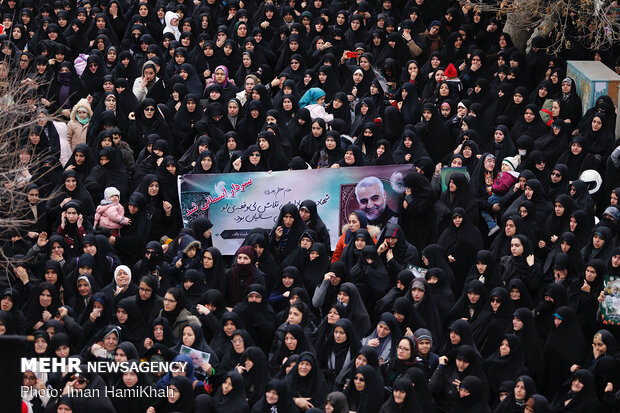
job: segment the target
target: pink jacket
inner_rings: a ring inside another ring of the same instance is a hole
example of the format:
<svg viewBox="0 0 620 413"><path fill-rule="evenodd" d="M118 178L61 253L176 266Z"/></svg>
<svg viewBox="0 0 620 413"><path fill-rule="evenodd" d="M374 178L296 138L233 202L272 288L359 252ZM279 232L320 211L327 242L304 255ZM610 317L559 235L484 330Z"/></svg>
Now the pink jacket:
<svg viewBox="0 0 620 413"><path fill-rule="evenodd" d="M105 228L112 229L120 229L128 219L124 217L124 210L123 206L119 203L112 203L110 204L97 206L95 217L94 225L96 226L98 224Z"/></svg>
<svg viewBox="0 0 620 413"><path fill-rule="evenodd" d="M500 171L495 178L493 182L492 189L493 193L500 195L504 194L517 182L519 173L512 171L504 172Z"/></svg>

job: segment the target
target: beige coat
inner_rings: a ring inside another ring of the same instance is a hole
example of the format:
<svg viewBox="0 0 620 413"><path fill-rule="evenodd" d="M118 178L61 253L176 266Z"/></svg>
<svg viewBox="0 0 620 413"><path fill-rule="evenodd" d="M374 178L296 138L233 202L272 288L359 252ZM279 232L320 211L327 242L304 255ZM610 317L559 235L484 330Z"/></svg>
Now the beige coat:
<svg viewBox="0 0 620 413"><path fill-rule="evenodd" d="M93 113L90 105L85 98L79 100L77 104L72 109L70 116L70 120L67 124L67 140L73 152L75 146L81 143L86 143L88 128L92 119ZM84 126L76 119L76 115L78 107L85 107L91 119Z"/></svg>

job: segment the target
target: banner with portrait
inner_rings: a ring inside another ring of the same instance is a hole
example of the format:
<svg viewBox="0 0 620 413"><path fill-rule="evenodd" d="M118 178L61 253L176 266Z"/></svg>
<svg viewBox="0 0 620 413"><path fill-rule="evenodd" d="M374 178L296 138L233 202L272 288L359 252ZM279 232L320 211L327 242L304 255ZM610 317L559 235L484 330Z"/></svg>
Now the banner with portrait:
<svg viewBox="0 0 620 413"><path fill-rule="evenodd" d="M458 173L465 175L469 179L469 174L466 167L443 167L440 172L442 187L442 192L449 188L449 182L453 174Z"/></svg>
<svg viewBox="0 0 620 413"><path fill-rule="evenodd" d="M299 206L304 200L311 199L317 204L317 211L329 230L331 243L335 246L351 211L360 209L366 213L371 224L380 224L396 221L396 212L404 189L402 181L404 174L411 169L411 165L392 165L386 166L336 168L290 171L194 175L190 174L179 177L179 193L184 225L201 216L208 217L213 224L212 233L213 244L225 255L233 255L253 228L261 228L271 231L283 205L291 202Z"/></svg>
<svg viewBox="0 0 620 413"><path fill-rule="evenodd" d="M603 324L620 325L620 277L606 275L604 282L604 300L600 304L600 316Z"/></svg>

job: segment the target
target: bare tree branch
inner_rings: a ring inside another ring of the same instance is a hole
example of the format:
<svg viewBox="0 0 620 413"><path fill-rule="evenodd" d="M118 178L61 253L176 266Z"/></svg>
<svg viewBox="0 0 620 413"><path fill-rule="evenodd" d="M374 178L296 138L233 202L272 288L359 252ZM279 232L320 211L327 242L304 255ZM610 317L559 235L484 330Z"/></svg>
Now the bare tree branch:
<svg viewBox="0 0 620 413"><path fill-rule="evenodd" d="M531 33L537 29L543 37L548 39L548 53L553 54L574 47L577 41L587 50L608 50L613 43L620 40L620 9L616 1L590 0L558 0L550 1L528 0L505 0L492 4L479 0L472 0L469 4L480 11L494 13L501 20L508 20L513 28Z"/></svg>
<svg viewBox="0 0 620 413"><path fill-rule="evenodd" d="M4 76L0 76L0 240L1 244L16 242L26 236L27 231L34 223L30 216L30 205L27 195L24 190L30 176L40 178L51 172L51 168L43 166L43 160L51 154L46 151L35 151L35 146L29 138L29 134L34 128L38 120L36 114L37 108L30 100L36 87L44 87L44 84L37 84L36 80L30 79L26 80L10 73L3 72ZM10 284L14 283L13 269L24 262L14 262L13 258L7 256L4 250L0 247L0 268ZM10 66L7 61L0 62L0 66L4 69ZM55 116L47 116L47 120L55 120Z"/></svg>

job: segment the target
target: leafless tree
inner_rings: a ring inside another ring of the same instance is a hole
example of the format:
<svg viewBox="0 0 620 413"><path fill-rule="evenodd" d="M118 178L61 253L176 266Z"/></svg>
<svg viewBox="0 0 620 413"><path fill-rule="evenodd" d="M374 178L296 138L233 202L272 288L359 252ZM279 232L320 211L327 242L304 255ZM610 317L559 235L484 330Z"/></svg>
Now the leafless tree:
<svg viewBox="0 0 620 413"><path fill-rule="evenodd" d="M587 50L605 51L610 49L611 45L620 40L620 7L616 1L599 0L502 0L495 3L481 0L472 0L470 4L481 11L494 13L502 20L506 20L506 29L514 38L527 33L526 39L534 32L546 38L548 46L548 54L555 54L561 51L575 47L577 42Z"/></svg>
<svg viewBox="0 0 620 413"><path fill-rule="evenodd" d="M50 154L43 151L38 151L30 135L37 123L36 110L36 91L33 86L45 86L23 77L9 70L9 62L0 62L0 243L4 246L28 238L35 242L38 235L28 230L34 223L29 217L30 205L24 189L31 179L41 178L52 169L43 165L43 160ZM7 249L0 248L0 268L10 284L16 281L12 274L18 275L15 270L19 265L7 253Z"/></svg>

